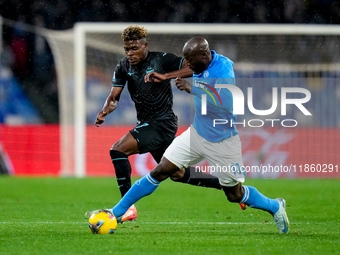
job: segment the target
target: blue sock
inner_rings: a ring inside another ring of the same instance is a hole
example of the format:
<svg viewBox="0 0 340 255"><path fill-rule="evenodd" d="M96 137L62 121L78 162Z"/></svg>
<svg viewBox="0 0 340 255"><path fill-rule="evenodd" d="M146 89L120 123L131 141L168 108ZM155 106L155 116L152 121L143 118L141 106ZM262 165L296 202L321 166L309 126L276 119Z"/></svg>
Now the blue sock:
<svg viewBox="0 0 340 255"><path fill-rule="evenodd" d="M240 203L243 203L247 205L252 208L255 208L267 211L273 214L277 212L279 208L279 203L275 199L271 199L263 195L255 188L251 186L243 186L244 190L244 195Z"/></svg>
<svg viewBox="0 0 340 255"><path fill-rule="evenodd" d="M134 184L119 202L119 203L112 208L113 212L113 214L117 217L121 216L128 210L130 206L137 202L137 201L143 197L148 195L154 192L155 189L159 186L160 182L156 180L149 174L147 174L147 175L140 179L135 182Z"/></svg>

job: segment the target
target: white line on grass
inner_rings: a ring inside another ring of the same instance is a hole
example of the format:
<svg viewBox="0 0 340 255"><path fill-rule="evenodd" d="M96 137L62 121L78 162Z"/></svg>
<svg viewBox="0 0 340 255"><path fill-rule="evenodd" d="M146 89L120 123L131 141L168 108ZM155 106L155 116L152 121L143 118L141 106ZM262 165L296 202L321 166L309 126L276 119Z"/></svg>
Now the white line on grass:
<svg viewBox="0 0 340 255"><path fill-rule="evenodd" d="M159 225L167 224L170 225L177 224L181 225L188 224L207 225L238 225L251 224L249 225L256 224L272 224L272 222L264 222L266 223L260 222L138 222L138 224L142 224ZM0 224L85 224L88 222L0 222Z"/></svg>
<svg viewBox="0 0 340 255"><path fill-rule="evenodd" d="M147 224L154 225L190 225L188 224L197 225L248 225L269 224L274 224L274 222L190 222L144 222L138 221L137 225L138 224L144 224L149 225ZM83 222L0 222L0 224L87 224L86 220ZM305 224L307 225L311 223L307 222L295 222L292 224ZM322 222L318 222L316 223L312 223L315 224L327 224Z"/></svg>

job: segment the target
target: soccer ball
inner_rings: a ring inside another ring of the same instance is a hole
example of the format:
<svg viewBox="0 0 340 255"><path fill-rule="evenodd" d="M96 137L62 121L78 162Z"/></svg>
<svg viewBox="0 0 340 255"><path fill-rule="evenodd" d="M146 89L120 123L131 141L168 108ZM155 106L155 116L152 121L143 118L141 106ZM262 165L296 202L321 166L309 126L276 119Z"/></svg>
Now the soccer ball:
<svg viewBox="0 0 340 255"><path fill-rule="evenodd" d="M117 220L115 216L108 210L97 210L95 211L94 211L89 219L89 227L90 231L94 234L114 234L117 227Z"/></svg>

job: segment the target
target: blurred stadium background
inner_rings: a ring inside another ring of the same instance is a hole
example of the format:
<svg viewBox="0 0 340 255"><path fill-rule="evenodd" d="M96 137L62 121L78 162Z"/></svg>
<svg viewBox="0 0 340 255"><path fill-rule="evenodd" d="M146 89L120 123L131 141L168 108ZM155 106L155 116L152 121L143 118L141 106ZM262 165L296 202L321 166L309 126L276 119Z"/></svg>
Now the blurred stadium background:
<svg viewBox="0 0 340 255"><path fill-rule="evenodd" d="M338 80L340 75L340 26L340 5L338 1L297 0L275 1L218 1L211 3L196 1L149 1L145 2L125 1L14 1L0 2L1 27L0 100L0 132L1 172L19 175L37 175L68 176L77 175L77 153L81 153L76 148L78 129L74 129L75 121L82 112L76 102L76 66L84 66L84 101L86 133L83 157L85 161L80 167L85 171L78 174L92 176L114 175L108 151L111 145L136 124L134 107L125 88L118 109L107 120L101 128L95 128L92 124L110 90L112 73L117 61L124 56L121 45L120 34L122 27L140 22L150 28L149 45L150 50L168 51L180 55L183 43L193 35L201 34L209 40L211 48L233 60L238 84L245 94L247 87L254 87L254 106L258 109L268 109L271 105L272 87L300 87L308 89L313 96L306 106L313 116L305 116L296 108L290 108L285 119L296 119L299 124L294 128L283 128L278 125L272 128L268 124L260 128L240 128L245 165L252 166L274 165L291 167L296 166L296 171L285 172L281 171L269 173L253 172L247 173L250 178L340 178L335 166L340 164L340 102L340 89ZM97 30L107 25L112 26L116 32L84 32L85 57L83 62L75 55L79 38L74 36L77 22L90 22ZM180 125L179 132L184 131L190 122L190 101L184 93L174 89L174 108L179 117ZM131 156L134 176L143 175L156 165L148 154ZM326 171L299 171L299 166L306 164L326 165ZM153 24L163 26L165 33L153 32ZM236 30L241 24L248 32L237 31L225 33L227 29ZM247 111L243 119L259 119ZM166 33L171 26L179 28L177 33ZM265 33L266 24L278 25ZM192 31L182 32L185 26L193 27ZM279 111L269 118L280 118ZM216 32L220 26L224 33ZM205 27L213 24L213 29Z"/></svg>

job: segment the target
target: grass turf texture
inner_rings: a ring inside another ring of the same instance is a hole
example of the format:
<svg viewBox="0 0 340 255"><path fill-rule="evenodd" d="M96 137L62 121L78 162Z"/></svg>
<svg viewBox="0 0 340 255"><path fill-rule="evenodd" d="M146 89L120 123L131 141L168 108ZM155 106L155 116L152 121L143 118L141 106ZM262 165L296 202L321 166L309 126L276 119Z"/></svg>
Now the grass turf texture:
<svg viewBox="0 0 340 255"><path fill-rule="evenodd" d="M339 254L339 233L340 211L338 195L340 180L294 180L290 179L268 180L247 180L245 184L255 186L263 193L273 198L281 196L287 200L287 210L291 225L290 233L286 235L279 235L271 215L265 212L249 208L242 212L238 204L229 204L222 191L175 183L167 179L153 194L143 199L136 204L138 211L137 221L119 224L116 233L112 235L94 235L89 231L84 214L86 210L112 207L120 198L115 178L87 178L83 179L67 178L21 178L0 176L0 254L205 254Z"/></svg>

